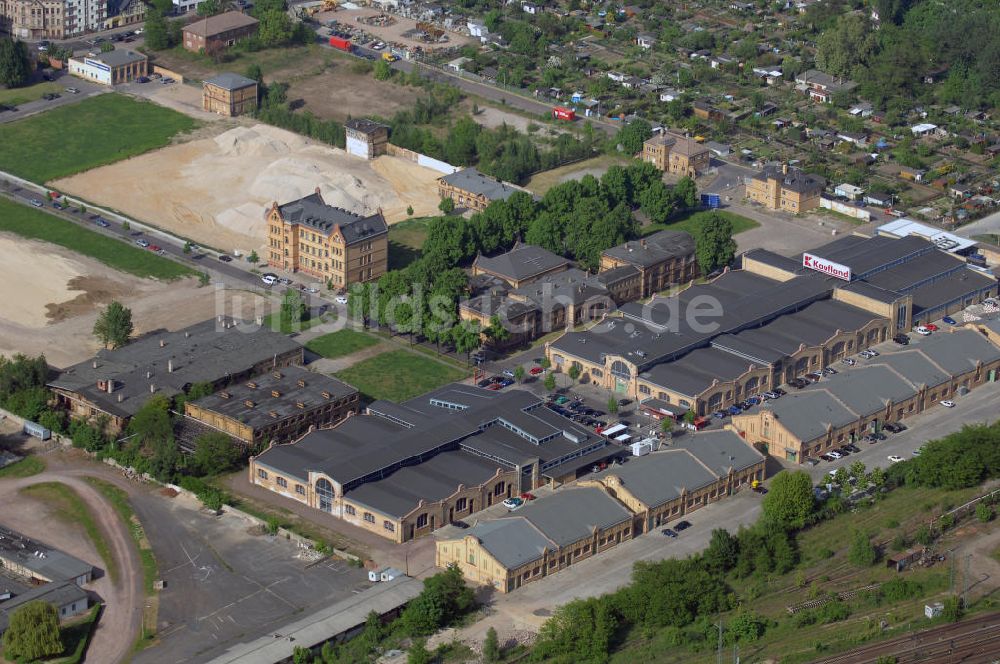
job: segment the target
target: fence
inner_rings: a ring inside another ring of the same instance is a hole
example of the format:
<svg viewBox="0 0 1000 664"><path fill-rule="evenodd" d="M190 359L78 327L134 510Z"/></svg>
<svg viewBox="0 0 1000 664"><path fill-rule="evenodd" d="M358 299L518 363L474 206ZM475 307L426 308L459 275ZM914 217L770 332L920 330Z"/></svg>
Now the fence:
<svg viewBox="0 0 1000 664"><path fill-rule="evenodd" d="M166 78L172 78L181 84L185 82L184 76L177 72L158 65L153 65L152 69L152 73L158 74Z"/></svg>
<svg viewBox="0 0 1000 664"><path fill-rule="evenodd" d="M871 220L871 214L867 210L822 196L820 202L820 208L829 209L838 213L867 222Z"/></svg>
<svg viewBox="0 0 1000 664"><path fill-rule="evenodd" d="M405 159L444 174L449 174L459 171L459 168L447 163L422 154L390 143L387 143L387 154Z"/></svg>

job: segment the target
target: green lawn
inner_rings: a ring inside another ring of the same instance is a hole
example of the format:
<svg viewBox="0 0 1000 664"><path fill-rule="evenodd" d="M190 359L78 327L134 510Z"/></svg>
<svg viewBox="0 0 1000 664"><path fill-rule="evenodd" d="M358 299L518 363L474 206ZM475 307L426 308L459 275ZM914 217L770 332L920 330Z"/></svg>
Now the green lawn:
<svg viewBox="0 0 1000 664"><path fill-rule="evenodd" d="M406 350L396 350L382 353L350 367L338 373L337 377L358 388L367 399L385 399L398 402L406 400L441 386L467 377L468 373L435 360Z"/></svg>
<svg viewBox="0 0 1000 664"><path fill-rule="evenodd" d="M428 232L428 225L434 217L408 219L389 227L389 249L388 260L390 269L402 269L421 256L423 244Z"/></svg>
<svg viewBox="0 0 1000 664"><path fill-rule="evenodd" d="M663 230L674 230L687 232L693 236L697 235L699 226L712 214L717 214L730 220L734 235L758 227L759 223L753 220L734 213L723 211L709 211L701 210L684 215L666 224L652 224L641 229L642 235L648 235Z"/></svg>
<svg viewBox="0 0 1000 664"><path fill-rule="evenodd" d="M0 125L0 169L40 183L111 163L168 145L176 134L193 129L198 124L187 116L167 108L119 94L109 93L90 98L76 104L63 106L22 120Z"/></svg>
<svg viewBox="0 0 1000 664"><path fill-rule="evenodd" d="M65 522L76 524L82 527L93 544L104 564L105 570L113 581L117 581L119 573L117 563L112 554L104 534L97 525L90 510L77 493L66 485L56 482L46 482L25 487L20 490L21 494L49 505L53 508L56 518Z"/></svg>
<svg viewBox="0 0 1000 664"><path fill-rule="evenodd" d="M22 478L32 476L40 473L45 470L45 464L43 460L36 456L29 456L17 462L4 467L0 469L0 479L11 478Z"/></svg>
<svg viewBox="0 0 1000 664"><path fill-rule="evenodd" d="M57 82L44 81L30 86L18 88L4 89L0 90L0 105L16 106L40 99L46 94L51 93L68 94L64 92L64 85Z"/></svg>
<svg viewBox="0 0 1000 664"><path fill-rule="evenodd" d="M282 334L290 334L298 332L303 332L321 323L335 321L338 317L333 309L319 316L302 321L297 325L293 325L288 321L280 319L280 312L269 314L264 317L263 325Z"/></svg>
<svg viewBox="0 0 1000 664"><path fill-rule="evenodd" d="M26 238L50 242L95 259L113 268L144 278L152 278L168 280L197 275L196 271L186 266L148 251L84 228L77 224L36 209L0 198L0 231L11 232Z"/></svg>
<svg viewBox="0 0 1000 664"><path fill-rule="evenodd" d="M318 354L325 358L335 358L345 356L378 344L379 340L367 334L350 329L343 329L338 331L318 337L306 343L306 348L313 352Z"/></svg>

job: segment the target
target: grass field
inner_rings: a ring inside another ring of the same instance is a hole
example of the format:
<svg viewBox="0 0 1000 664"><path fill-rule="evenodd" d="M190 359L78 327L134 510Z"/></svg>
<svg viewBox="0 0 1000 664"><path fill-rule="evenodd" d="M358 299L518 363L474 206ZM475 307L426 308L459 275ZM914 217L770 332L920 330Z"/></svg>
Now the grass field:
<svg viewBox="0 0 1000 664"><path fill-rule="evenodd" d="M29 456L13 464L0 468L0 479L29 477L40 473L45 470L45 464L43 460L36 456Z"/></svg>
<svg viewBox="0 0 1000 664"><path fill-rule="evenodd" d="M389 269L402 269L421 256L423 244L428 232L428 225L433 218L414 218L389 226L389 250L388 255Z"/></svg>
<svg viewBox="0 0 1000 664"><path fill-rule="evenodd" d="M64 86L58 82L50 81L45 81L26 87L6 89L0 90L0 105L16 106L41 99L45 94L52 93L64 94Z"/></svg>
<svg viewBox="0 0 1000 664"><path fill-rule="evenodd" d="M335 311L328 311L322 315L302 321L296 326L287 321L281 320L280 316L280 312L269 314L264 317L263 325L282 334L290 334L298 332L303 332L321 323L335 321L337 317Z"/></svg>
<svg viewBox="0 0 1000 664"><path fill-rule="evenodd" d="M714 213L730 220L734 235L758 227L758 222L734 213L723 211L707 211L703 210L689 213L666 224L652 224L641 229L642 235L648 235L663 230L671 230L687 232L693 236L697 236L700 225Z"/></svg>
<svg viewBox="0 0 1000 664"><path fill-rule="evenodd" d="M441 386L467 377L468 373L430 358L405 350L396 350L379 354L352 366L338 373L337 377L358 388L367 399L385 399L398 402L406 400Z"/></svg>
<svg viewBox="0 0 1000 664"><path fill-rule="evenodd" d="M47 504L53 508L56 518L67 523L76 524L83 528L101 558L107 572L112 581L117 582L119 574L117 562L112 555L109 545L94 519L90 510L76 492L66 485L56 482L46 482L32 485L21 489L20 494Z"/></svg>
<svg viewBox="0 0 1000 664"><path fill-rule="evenodd" d="M306 348L313 352L318 354L325 358L335 358L345 356L378 344L379 340L365 333L349 329L343 329L338 331L318 337L306 343Z"/></svg>
<svg viewBox="0 0 1000 664"><path fill-rule="evenodd" d="M630 160L618 156L605 154L539 173L531 177L525 186L530 191L541 196L553 187L569 179L579 179L587 174L591 174L599 178L612 165L627 165Z"/></svg>
<svg viewBox="0 0 1000 664"><path fill-rule="evenodd" d="M0 198L0 231L11 232L26 238L50 242L95 259L111 267L139 277L170 280L198 274L195 270L146 250L133 246L82 227L74 223L38 210Z"/></svg>
<svg viewBox="0 0 1000 664"><path fill-rule="evenodd" d="M39 183L62 177L111 163L168 145L176 134L193 129L198 124L187 116L167 108L119 94L109 93L90 98L76 104L59 107L44 113L0 126L0 169Z"/></svg>

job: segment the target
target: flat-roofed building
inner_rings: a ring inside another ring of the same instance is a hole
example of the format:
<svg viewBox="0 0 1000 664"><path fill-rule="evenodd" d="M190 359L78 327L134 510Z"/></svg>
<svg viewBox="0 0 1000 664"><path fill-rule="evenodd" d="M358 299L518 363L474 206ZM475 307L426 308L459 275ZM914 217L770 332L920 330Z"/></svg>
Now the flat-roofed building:
<svg viewBox="0 0 1000 664"><path fill-rule="evenodd" d="M688 233L663 230L638 240L630 241L604 251L601 256L600 270L603 272L624 266L631 266L640 272L642 288L638 299L648 297L671 286L686 283L697 277L699 272L695 256L695 241Z"/></svg>
<svg viewBox="0 0 1000 664"><path fill-rule="evenodd" d="M93 577L93 569L92 565L10 529L0 526L0 566L6 571L37 585L43 583L68 582L77 585L82 585L91 581Z"/></svg>
<svg viewBox="0 0 1000 664"><path fill-rule="evenodd" d="M184 393L193 385L207 383L217 390L231 383L290 365L303 363L303 347L288 337L257 323L238 321L221 316L180 330L152 332L119 348L100 350L94 358L65 369L49 385L61 406L73 417L96 421L106 416L108 432L122 432L131 417L156 393L171 398Z"/></svg>
<svg viewBox="0 0 1000 664"><path fill-rule="evenodd" d="M254 112L258 108L259 94L257 81L240 75L226 72L217 75L208 79L203 82L203 110L225 116L231 117Z"/></svg>
<svg viewBox="0 0 1000 664"><path fill-rule="evenodd" d="M70 74L89 81L109 85L116 85L133 81L148 73L148 57L144 54L128 50L116 50L79 58L69 58L67 67Z"/></svg>
<svg viewBox="0 0 1000 664"><path fill-rule="evenodd" d="M370 160L387 153L389 126L368 119L354 118L345 122L346 149L349 154Z"/></svg>
<svg viewBox="0 0 1000 664"><path fill-rule="evenodd" d="M282 205L275 202L267 210L265 215L268 225L268 265L287 270L305 273L337 288L345 288L354 283L362 283L376 280L388 270L388 226L381 212L365 216L338 207L326 205L318 186L313 194Z"/></svg>
<svg viewBox="0 0 1000 664"><path fill-rule="evenodd" d="M265 373L243 382L236 382L213 394L185 404L185 413L188 417L234 438L250 448L258 448L271 442L282 443L298 438L312 428L330 426L357 412L359 407L359 394L357 389L337 379L295 366L289 366Z"/></svg>

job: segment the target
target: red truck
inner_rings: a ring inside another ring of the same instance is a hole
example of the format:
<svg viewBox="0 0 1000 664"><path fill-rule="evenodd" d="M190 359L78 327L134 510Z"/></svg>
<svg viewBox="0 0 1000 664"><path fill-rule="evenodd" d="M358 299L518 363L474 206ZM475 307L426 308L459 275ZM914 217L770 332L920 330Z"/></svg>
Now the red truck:
<svg viewBox="0 0 1000 664"><path fill-rule="evenodd" d="M352 44L350 40L332 35L329 39L329 44L330 46L346 52L352 52Z"/></svg>
<svg viewBox="0 0 1000 664"><path fill-rule="evenodd" d="M576 120L575 111L564 107L557 107L552 108L552 117L555 119L572 121Z"/></svg>

